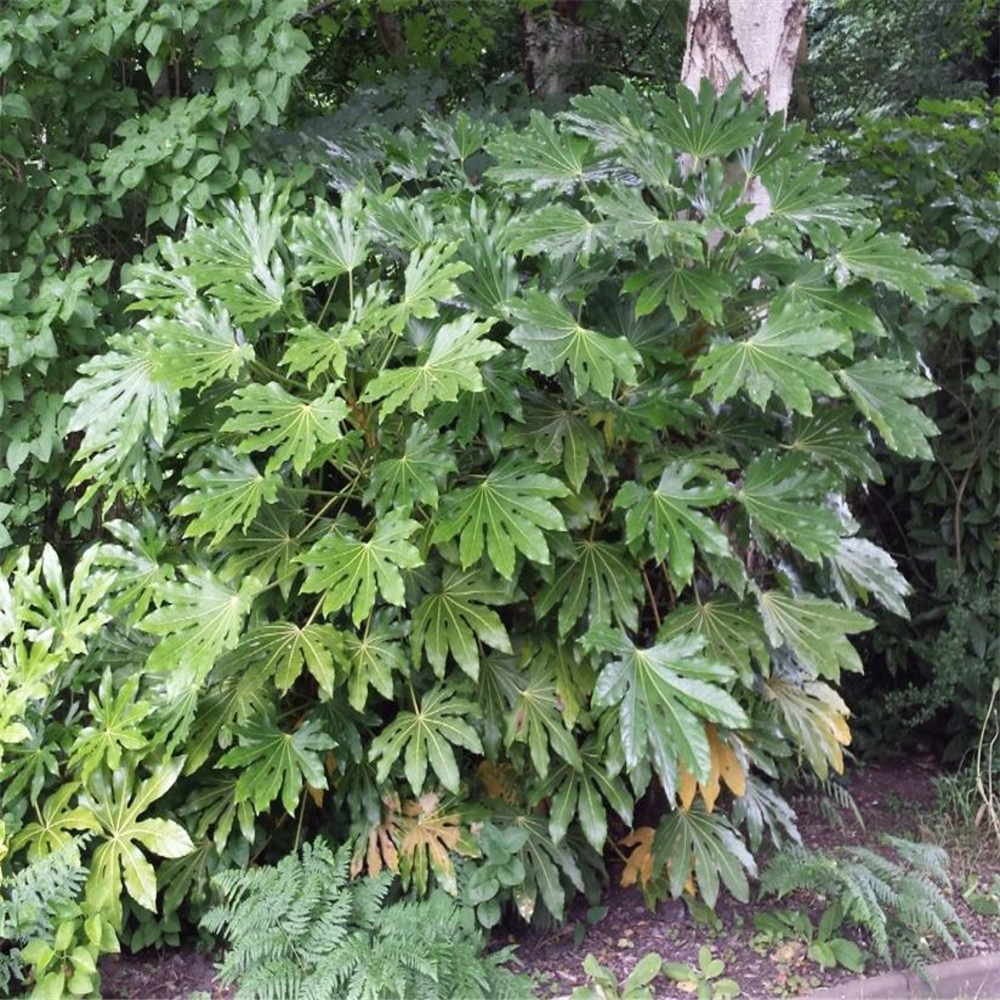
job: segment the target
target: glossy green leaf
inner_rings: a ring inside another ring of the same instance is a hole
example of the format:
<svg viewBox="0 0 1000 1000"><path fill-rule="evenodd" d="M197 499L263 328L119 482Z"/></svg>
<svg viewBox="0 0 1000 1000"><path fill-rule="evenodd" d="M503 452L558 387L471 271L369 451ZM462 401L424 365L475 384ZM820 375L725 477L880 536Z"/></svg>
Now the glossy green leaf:
<svg viewBox="0 0 1000 1000"><path fill-rule="evenodd" d="M224 423L221 431L239 435L235 448L238 453L258 452L273 449L264 471L270 474L290 459L296 472L302 474L319 444L335 444L342 436L341 422L348 416L348 407L332 385L317 399L304 400L290 394L273 381L265 385L256 383L240 388L227 404L236 414Z"/></svg>
<svg viewBox="0 0 1000 1000"><path fill-rule="evenodd" d="M538 472L534 464L513 456L502 461L476 485L455 489L445 496L436 519L432 540L435 544L459 536L459 549L463 569L480 562L485 546L493 566L506 579L513 578L516 551L541 564L549 563L549 549L544 531L565 531L563 516L550 500L567 496L570 491L558 479Z"/></svg>

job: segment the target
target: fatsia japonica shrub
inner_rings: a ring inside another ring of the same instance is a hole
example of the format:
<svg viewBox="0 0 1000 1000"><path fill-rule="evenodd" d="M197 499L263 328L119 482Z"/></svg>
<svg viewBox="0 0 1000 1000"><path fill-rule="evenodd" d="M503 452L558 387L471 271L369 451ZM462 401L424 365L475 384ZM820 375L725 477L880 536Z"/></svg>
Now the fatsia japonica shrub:
<svg viewBox="0 0 1000 1000"><path fill-rule="evenodd" d="M99 830L97 803L122 801L131 818L121 839L147 864L158 854L166 910L203 898L210 873L317 831L352 847L355 873L392 870L420 893L434 883L461 897L489 927L511 902L522 917L563 915L570 894L599 885L604 850L616 839L629 854L624 877L655 895L695 891L713 905L722 886L745 899L761 837L795 838L794 816L773 786L785 774L840 771L850 732L838 679L863 667L850 639L873 624L862 606L873 599L902 614L908 587L889 555L859 536L849 496L879 475L871 438L908 455L935 429L913 401L933 389L903 358L867 300L878 283L918 300L944 279L808 158L798 134L730 92L642 96L629 87L577 97L568 112L505 131L460 116L417 133L367 134L331 158L329 198L293 212L281 182L162 243L159 262L132 267L125 281L136 323L83 368L70 396L81 441L76 486L105 506L124 490L137 516L109 523L90 565L107 583L101 632L79 655L102 664L75 742L64 740L31 792L48 824ZM131 879L127 857L122 892L148 908L158 883ZM746 195L762 181L771 210L755 213ZM52 724L29 707L22 724L35 733ZM170 823L159 839L141 823Z"/></svg>

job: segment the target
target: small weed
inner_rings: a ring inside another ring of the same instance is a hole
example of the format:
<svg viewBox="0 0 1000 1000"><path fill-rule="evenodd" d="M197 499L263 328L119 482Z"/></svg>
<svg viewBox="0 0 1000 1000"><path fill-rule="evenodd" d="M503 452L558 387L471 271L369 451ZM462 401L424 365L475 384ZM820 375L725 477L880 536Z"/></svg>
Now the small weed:
<svg viewBox="0 0 1000 1000"><path fill-rule="evenodd" d="M737 982L730 978L720 978L725 970L725 962L713 956L710 947L704 944L699 951L698 966L694 967L686 964L669 962L663 965L663 971L666 976L678 983L681 988L691 992L697 991L698 1000L728 1000L740 995L740 988Z"/></svg>
<svg viewBox="0 0 1000 1000"><path fill-rule="evenodd" d="M588 976L588 982L582 986L575 988L571 994L571 1000L653 1000L655 994L649 985L661 971L662 959L654 953L649 953L639 960L627 978L620 985L612 971L599 963L593 954L588 954L584 960L583 967Z"/></svg>

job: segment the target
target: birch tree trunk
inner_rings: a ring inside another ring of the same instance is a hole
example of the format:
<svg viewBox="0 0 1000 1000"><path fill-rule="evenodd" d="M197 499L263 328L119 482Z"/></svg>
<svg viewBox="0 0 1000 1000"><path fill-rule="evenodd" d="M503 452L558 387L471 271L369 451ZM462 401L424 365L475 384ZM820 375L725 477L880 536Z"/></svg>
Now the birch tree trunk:
<svg viewBox="0 0 1000 1000"><path fill-rule="evenodd" d="M805 23L808 0L691 0L687 25L687 43L680 81L697 94L702 78L709 79L718 94L737 76L742 74L743 95L750 97L760 91L764 92L769 113L785 113L792 93L792 80Z"/></svg>

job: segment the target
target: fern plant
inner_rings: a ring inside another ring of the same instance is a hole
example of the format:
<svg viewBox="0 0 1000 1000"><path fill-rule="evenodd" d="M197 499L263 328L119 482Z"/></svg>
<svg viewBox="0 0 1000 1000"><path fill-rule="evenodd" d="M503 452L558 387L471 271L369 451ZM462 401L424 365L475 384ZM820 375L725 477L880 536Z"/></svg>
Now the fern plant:
<svg viewBox="0 0 1000 1000"><path fill-rule="evenodd" d="M392 879L388 873L352 882L349 877L350 851L346 846L335 853L320 840L282 859L276 866L219 874L214 881L223 901L203 917L203 928L223 935L229 947L220 971L223 983L236 986L236 997L270 1000L331 996L355 998L482 997L531 997L528 978L506 969L511 949L482 955L484 941L470 910L461 908L442 891L435 891L422 900L388 900Z"/></svg>
<svg viewBox="0 0 1000 1000"><path fill-rule="evenodd" d="M902 963L923 974L926 960L930 955L929 939L936 938L956 954L958 942L970 939L949 897L952 891L948 870L948 853L938 846L887 835L882 840L895 857L864 847L841 847L832 853L822 853L793 845L774 856L763 873L760 885L761 894L774 893L779 899L799 889L809 890L840 906L845 919L860 925L870 936L874 951L888 964Z"/></svg>

